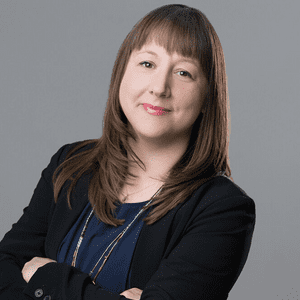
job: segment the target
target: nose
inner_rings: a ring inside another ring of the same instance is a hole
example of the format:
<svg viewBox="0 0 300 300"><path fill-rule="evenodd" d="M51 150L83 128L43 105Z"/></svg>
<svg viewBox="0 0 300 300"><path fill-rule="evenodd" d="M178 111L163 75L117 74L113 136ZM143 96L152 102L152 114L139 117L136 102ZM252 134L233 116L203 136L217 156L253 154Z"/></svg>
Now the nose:
<svg viewBox="0 0 300 300"><path fill-rule="evenodd" d="M170 77L166 70L163 72L156 72L151 79L151 83L149 87L149 91L150 93L152 92L154 93L156 97L166 97L166 98L170 97L171 93L170 82Z"/></svg>

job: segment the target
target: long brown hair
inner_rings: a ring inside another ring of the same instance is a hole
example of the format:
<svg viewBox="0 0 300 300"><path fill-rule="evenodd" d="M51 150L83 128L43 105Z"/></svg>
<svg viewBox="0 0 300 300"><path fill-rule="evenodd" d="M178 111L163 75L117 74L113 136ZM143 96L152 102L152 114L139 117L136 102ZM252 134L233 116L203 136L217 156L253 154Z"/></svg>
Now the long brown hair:
<svg viewBox="0 0 300 300"><path fill-rule="evenodd" d="M125 220L119 220L113 217L121 188L127 181L128 176L137 178L128 171L128 163L132 162L140 165L138 161L145 167L143 163L129 146L127 140L129 136L136 140L134 134L129 128L127 119L121 108L119 98L119 89L128 61L133 50L139 50L149 41L153 40L159 45L164 47L169 54L175 52L183 56L195 58L199 60L208 80L208 92L200 114L194 124L187 149L179 161L173 166L164 180L163 188L146 209L152 206L157 205L143 221L149 226L164 216L168 212L193 194L201 185L221 172L230 178L231 174L229 163L229 135L230 131L229 104L224 55L219 39L213 27L204 14L198 10L184 5L165 5L150 12L134 26L121 45L114 66L111 79L107 104L104 117L103 135L98 139L82 141L69 151L65 160L56 170L53 175L54 197L56 203L61 189L67 180L71 183L68 189L67 199L71 210L70 197L71 192L79 178L90 171L92 175L89 185L88 195L92 208L95 204L95 213L98 219L107 224L115 226L123 225ZM90 144L95 144L89 149L72 156L73 153Z"/></svg>

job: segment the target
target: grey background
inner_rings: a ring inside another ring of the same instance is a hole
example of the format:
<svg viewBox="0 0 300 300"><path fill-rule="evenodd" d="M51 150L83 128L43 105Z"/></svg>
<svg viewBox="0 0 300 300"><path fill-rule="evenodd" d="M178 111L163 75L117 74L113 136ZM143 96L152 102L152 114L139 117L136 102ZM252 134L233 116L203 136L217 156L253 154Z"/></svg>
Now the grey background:
<svg viewBox="0 0 300 300"><path fill-rule="evenodd" d="M42 171L48 164L51 157L63 144L102 136L103 117L107 99L110 78L117 52L124 38L136 22L152 9L173 2L160 0L144 1L133 0L97 1L28 1L0 0L0 97L1 101L0 120L1 129L0 216L0 239L21 216L24 207L28 205ZM299 39L299 6L294 1L189 0L178 2L195 7L204 12L213 25L221 41L225 54L231 110L230 162L234 181L255 200L257 211L257 220L250 253L244 269L229 296L229 300L278 299L300 299L299 277L300 273L299 242L299 156L300 148L299 135L300 131L299 112L299 72L300 62Z"/></svg>

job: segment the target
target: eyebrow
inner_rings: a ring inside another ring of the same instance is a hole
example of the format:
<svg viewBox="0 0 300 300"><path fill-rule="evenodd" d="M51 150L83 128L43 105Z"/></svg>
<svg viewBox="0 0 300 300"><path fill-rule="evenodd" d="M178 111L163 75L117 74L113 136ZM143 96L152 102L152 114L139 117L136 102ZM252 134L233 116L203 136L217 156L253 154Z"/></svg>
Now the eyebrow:
<svg viewBox="0 0 300 300"><path fill-rule="evenodd" d="M186 57L183 58L179 60L179 62L184 61L189 62L197 66L198 68L198 64L197 64L194 59ZM158 57L157 53L156 53L152 51L145 51L141 52L138 52L137 55L145 53L148 53L157 57Z"/></svg>

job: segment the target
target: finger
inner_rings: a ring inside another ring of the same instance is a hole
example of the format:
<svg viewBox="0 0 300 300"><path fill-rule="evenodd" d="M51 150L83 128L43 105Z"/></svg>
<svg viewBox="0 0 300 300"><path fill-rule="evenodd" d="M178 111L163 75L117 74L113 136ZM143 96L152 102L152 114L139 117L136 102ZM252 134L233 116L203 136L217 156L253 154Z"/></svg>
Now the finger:
<svg viewBox="0 0 300 300"><path fill-rule="evenodd" d="M133 288L132 290L134 294L139 295L139 297L142 293L142 290L141 290L137 288Z"/></svg>
<svg viewBox="0 0 300 300"><path fill-rule="evenodd" d="M125 291L120 294L121 295L122 295L129 299L134 300L140 300L141 295L143 291L144 290L141 290L137 288L132 288L130 289Z"/></svg>

